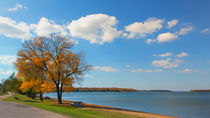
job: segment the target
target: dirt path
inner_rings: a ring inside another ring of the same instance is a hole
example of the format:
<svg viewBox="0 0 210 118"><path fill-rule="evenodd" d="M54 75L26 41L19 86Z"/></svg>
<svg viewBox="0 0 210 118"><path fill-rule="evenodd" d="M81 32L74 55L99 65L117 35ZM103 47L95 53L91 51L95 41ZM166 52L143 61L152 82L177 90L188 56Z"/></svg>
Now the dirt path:
<svg viewBox="0 0 210 118"><path fill-rule="evenodd" d="M11 93L8 93L10 94L0 96L0 101L2 101L2 99L6 98L11 96Z"/></svg>
<svg viewBox="0 0 210 118"><path fill-rule="evenodd" d="M9 94L8 95L0 96L0 118L69 118L69 117L58 114L51 112L43 110L33 107L28 106L18 103L9 102L5 102L1 101L3 99L12 95Z"/></svg>

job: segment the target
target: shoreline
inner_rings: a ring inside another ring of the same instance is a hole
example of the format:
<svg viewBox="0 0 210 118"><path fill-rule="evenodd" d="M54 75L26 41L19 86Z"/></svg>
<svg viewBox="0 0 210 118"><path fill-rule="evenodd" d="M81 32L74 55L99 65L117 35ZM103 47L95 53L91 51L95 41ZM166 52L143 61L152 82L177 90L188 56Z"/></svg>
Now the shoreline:
<svg viewBox="0 0 210 118"><path fill-rule="evenodd" d="M132 114L140 116L147 118L176 118L178 117L166 115L153 113L146 112L142 111L130 110L121 108L113 107L106 106L102 105L99 105L87 103L82 102L84 105L83 107L79 107L77 108L88 109L94 109L107 110L117 112L128 114ZM73 101L67 100L63 100L63 103L61 104L57 104L63 106L67 106L71 105L75 102L79 102L81 101ZM51 99L58 100L55 98L49 98Z"/></svg>
<svg viewBox="0 0 210 118"><path fill-rule="evenodd" d="M89 116L98 116L103 115L107 117L111 117L114 116L117 118L133 118L131 117L136 118L176 118L176 117L165 115L158 114L152 113L146 113L148 112L129 110L120 108L112 107L107 106L84 103L84 107L78 107L73 108L72 105L74 102L78 102L79 101L62 100L63 104L58 104L58 103L56 98L47 98L45 97L43 102L39 102L41 101L37 98L38 99L33 99L26 97L28 96L21 95L17 96L20 98L17 100L9 94L3 97L2 96L3 101L18 103L24 104L30 106L36 107L44 110L53 112L64 115L65 116L74 117Z"/></svg>

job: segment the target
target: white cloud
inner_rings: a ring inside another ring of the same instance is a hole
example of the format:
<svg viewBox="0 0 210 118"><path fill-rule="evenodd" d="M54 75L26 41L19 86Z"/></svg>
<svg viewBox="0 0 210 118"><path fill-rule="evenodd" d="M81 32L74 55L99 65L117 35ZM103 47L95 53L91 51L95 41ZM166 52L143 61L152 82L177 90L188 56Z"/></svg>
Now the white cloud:
<svg viewBox="0 0 210 118"><path fill-rule="evenodd" d="M176 57L183 57L188 56L188 53L184 52L181 53L176 55Z"/></svg>
<svg viewBox="0 0 210 118"><path fill-rule="evenodd" d="M203 29L201 32L204 33L210 33L210 29L208 28Z"/></svg>
<svg viewBox="0 0 210 118"><path fill-rule="evenodd" d="M13 71L9 70L3 71L5 70L0 69L0 75L9 75L13 73Z"/></svg>
<svg viewBox="0 0 210 118"><path fill-rule="evenodd" d="M193 27L192 26L188 26L184 28L181 28L179 32L178 33L179 35L183 35L188 33L193 30Z"/></svg>
<svg viewBox="0 0 210 118"><path fill-rule="evenodd" d="M152 56L156 57L159 55L155 54Z"/></svg>
<svg viewBox="0 0 210 118"><path fill-rule="evenodd" d="M174 40L178 38L179 37L175 34L168 32L167 33L163 33L158 35L157 37L157 41L161 43L165 42L169 42Z"/></svg>
<svg viewBox="0 0 210 118"><path fill-rule="evenodd" d="M184 69L179 71L174 71L176 72L185 73L189 73L198 72L200 71L188 69Z"/></svg>
<svg viewBox="0 0 210 118"><path fill-rule="evenodd" d="M149 44L156 42L156 40L154 39L148 39L147 38L146 43Z"/></svg>
<svg viewBox="0 0 210 118"><path fill-rule="evenodd" d="M121 35L124 37L128 37L128 33L125 33L125 32Z"/></svg>
<svg viewBox="0 0 210 118"><path fill-rule="evenodd" d="M89 74L86 74L81 77L86 78L91 78L93 76Z"/></svg>
<svg viewBox="0 0 210 118"><path fill-rule="evenodd" d="M170 52L167 53L161 54L160 53L159 57L166 57L174 55Z"/></svg>
<svg viewBox="0 0 210 118"><path fill-rule="evenodd" d="M17 56L5 55L0 55L0 64L8 65L12 65L13 63L14 61L15 63L16 57Z"/></svg>
<svg viewBox="0 0 210 118"><path fill-rule="evenodd" d="M12 8L8 8L8 11L16 11L23 8L23 9L27 9L27 6L24 6L18 3Z"/></svg>
<svg viewBox="0 0 210 118"><path fill-rule="evenodd" d="M175 68L179 66L179 63L182 63L182 61L177 59L173 61L171 61L171 58L168 58L164 60L154 60L152 63L153 66L167 68L165 69L171 68Z"/></svg>
<svg viewBox="0 0 210 118"><path fill-rule="evenodd" d="M112 42L114 39L119 37L121 33L121 31L118 31L116 27L117 22L118 22L114 16L109 16L105 14L94 14L92 15L88 15L84 17L82 17L77 20L73 20L67 27L70 31L71 36L74 37L78 37L87 40L89 40L91 44L92 43L102 44L106 42Z"/></svg>
<svg viewBox="0 0 210 118"><path fill-rule="evenodd" d="M119 72L119 70L113 68L108 66L97 66L92 69L96 70L99 70L107 72Z"/></svg>
<svg viewBox="0 0 210 118"><path fill-rule="evenodd" d="M171 28L177 24L178 22L178 20L170 20L172 21L168 21L167 24L167 28Z"/></svg>
<svg viewBox="0 0 210 118"><path fill-rule="evenodd" d="M156 57L158 56L159 57L166 57L173 56L173 53L169 52L166 53L157 55L157 54L152 55ZM180 57L178 58L184 57L189 55L189 54L185 52L181 52L180 54L175 55L175 57Z"/></svg>
<svg viewBox="0 0 210 118"><path fill-rule="evenodd" d="M48 20L47 18L43 17L42 17L38 23L39 24L32 24L31 26L36 34L39 36L46 36L52 33L60 33L62 35L67 35L67 33L64 27L55 23L53 20Z"/></svg>
<svg viewBox="0 0 210 118"><path fill-rule="evenodd" d="M125 26L125 31L129 32L131 34L128 34L127 38L129 39L134 38L143 37L147 35L147 34L151 34L156 31L161 29L163 27L162 23L165 21L161 19L152 18L148 18L145 22L136 22L127 26Z"/></svg>
<svg viewBox="0 0 210 118"><path fill-rule="evenodd" d="M130 71L131 72L162 72L162 69L150 70L139 69L135 69Z"/></svg>
<svg viewBox="0 0 210 118"><path fill-rule="evenodd" d="M28 39L32 37L32 33L31 35L30 30L31 29L26 23L22 22L16 23L17 22L9 18L0 16L0 34L8 37L23 39Z"/></svg>
<svg viewBox="0 0 210 118"><path fill-rule="evenodd" d="M166 42L170 42L179 38L177 37L180 35L184 35L188 33L193 30L193 27L191 26L186 26L188 27L181 28L180 31L179 31L172 33L168 32L166 33L162 33L158 35L156 39L147 39L146 42L148 44L155 42L163 43Z"/></svg>

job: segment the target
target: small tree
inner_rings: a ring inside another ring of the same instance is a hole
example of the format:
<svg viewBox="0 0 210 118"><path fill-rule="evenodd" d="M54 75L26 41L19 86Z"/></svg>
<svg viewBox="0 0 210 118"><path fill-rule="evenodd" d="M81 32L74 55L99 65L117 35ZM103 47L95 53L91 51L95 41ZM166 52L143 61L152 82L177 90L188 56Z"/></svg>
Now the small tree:
<svg viewBox="0 0 210 118"><path fill-rule="evenodd" d="M48 92L52 92L55 91L55 85L52 83L44 83L40 80L33 80L35 79L30 80L23 78L23 81L20 87L20 89L22 92L27 94L28 96L33 98L34 99L37 93L38 95L39 93L40 100L43 101L43 94Z"/></svg>
<svg viewBox="0 0 210 118"><path fill-rule="evenodd" d="M10 77L3 82L3 85L6 91L10 91L12 94L13 95L17 95L15 94L19 92L19 88L21 84L21 82L15 75L15 73L14 73L10 75Z"/></svg>
<svg viewBox="0 0 210 118"><path fill-rule="evenodd" d="M23 93L25 93L30 97L35 98L36 94L40 93L39 94L40 100L43 101L43 94L47 92L51 92L55 91L55 87L52 82L47 82L46 79L46 73L40 69L35 66L29 61L22 60L22 58L18 58L15 63L16 67L18 71L18 77L22 79L22 83L20 89L21 89Z"/></svg>
<svg viewBox="0 0 210 118"><path fill-rule="evenodd" d="M72 91L74 82L80 82L83 75L89 68L90 66L85 63L84 62L82 54L74 53L71 50L74 44L69 38L54 34L48 37L43 37L35 38L32 40L25 41L23 44L23 48L18 52L18 56L17 60L23 60L23 62L29 63L38 68L42 71L46 73L46 78L45 83L49 83L53 82L56 87L58 102L60 105L62 102L62 93L63 91L68 92Z"/></svg>

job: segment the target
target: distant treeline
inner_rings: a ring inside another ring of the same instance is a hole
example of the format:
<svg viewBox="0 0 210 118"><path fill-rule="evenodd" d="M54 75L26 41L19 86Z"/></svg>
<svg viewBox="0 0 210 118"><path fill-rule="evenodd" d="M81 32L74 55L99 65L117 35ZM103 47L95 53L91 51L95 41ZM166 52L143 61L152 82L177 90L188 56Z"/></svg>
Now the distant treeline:
<svg viewBox="0 0 210 118"><path fill-rule="evenodd" d="M137 92L137 90L136 89L128 88L89 88L85 87L87 88L74 88L74 92Z"/></svg>
<svg viewBox="0 0 210 118"><path fill-rule="evenodd" d="M210 89L206 89L208 90L190 90L190 92L210 92Z"/></svg>
<svg viewBox="0 0 210 118"><path fill-rule="evenodd" d="M170 90L138 90L138 92L173 92Z"/></svg>

